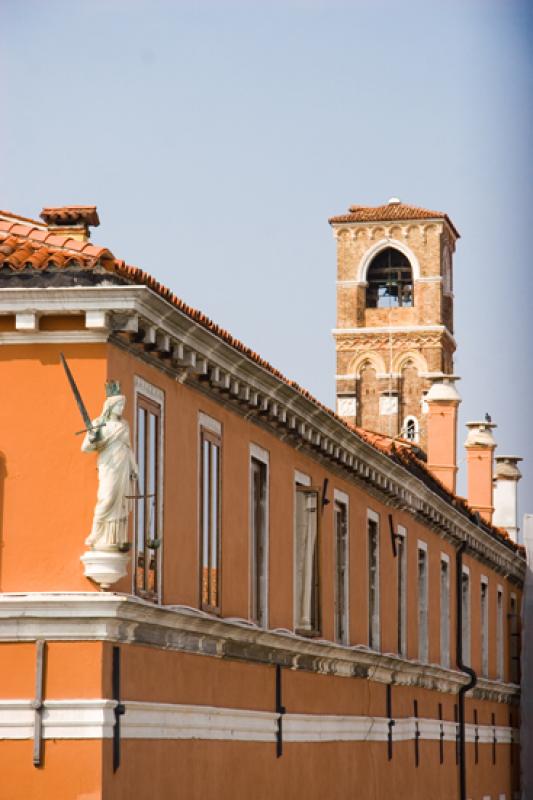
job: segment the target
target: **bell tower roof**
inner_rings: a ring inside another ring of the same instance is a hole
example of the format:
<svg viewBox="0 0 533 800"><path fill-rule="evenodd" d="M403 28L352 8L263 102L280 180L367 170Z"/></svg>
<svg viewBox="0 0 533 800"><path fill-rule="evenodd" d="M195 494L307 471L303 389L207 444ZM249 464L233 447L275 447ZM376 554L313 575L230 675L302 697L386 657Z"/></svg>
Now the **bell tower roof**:
<svg viewBox="0 0 533 800"><path fill-rule="evenodd" d="M333 225L341 223L350 223L387 222L417 220L445 220L457 239L461 236L446 213L404 204L397 198L391 198L386 204L374 207L355 205L350 206L347 214L336 216L329 218L329 223Z"/></svg>

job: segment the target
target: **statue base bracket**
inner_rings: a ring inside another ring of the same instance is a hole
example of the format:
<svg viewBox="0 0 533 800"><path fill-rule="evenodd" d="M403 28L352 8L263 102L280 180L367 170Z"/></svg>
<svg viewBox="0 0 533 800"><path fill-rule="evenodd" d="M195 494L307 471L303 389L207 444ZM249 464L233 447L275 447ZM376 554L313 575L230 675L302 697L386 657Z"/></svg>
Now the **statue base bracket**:
<svg viewBox="0 0 533 800"><path fill-rule="evenodd" d="M126 552L120 552L116 547L108 550L100 549L88 550L80 558L84 566L84 575L99 584L102 589L108 589L121 578L127 574L128 564L130 560L130 554Z"/></svg>

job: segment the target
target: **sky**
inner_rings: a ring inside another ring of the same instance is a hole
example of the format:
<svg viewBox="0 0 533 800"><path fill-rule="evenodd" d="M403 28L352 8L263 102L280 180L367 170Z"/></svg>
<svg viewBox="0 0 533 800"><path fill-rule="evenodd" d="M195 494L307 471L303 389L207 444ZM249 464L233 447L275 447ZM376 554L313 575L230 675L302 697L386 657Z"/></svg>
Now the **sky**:
<svg viewBox="0 0 533 800"><path fill-rule="evenodd" d="M275 0L171 2L167 0L0 0L0 69L3 99L0 114L0 207L34 218L45 205L97 204L101 222L92 239L129 263L140 266L234 334L328 405L334 407L335 244L326 219L353 204L380 205L394 195L407 203L448 213L461 234L454 262L456 364L461 397L459 441L461 453L466 421L480 419L489 411L496 424L497 454L522 455L521 512L533 512L533 437L531 433L533 264L528 247L533 205L531 150L532 133L533 13L522 0L403 1ZM459 492L465 493L465 460L460 463Z"/></svg>

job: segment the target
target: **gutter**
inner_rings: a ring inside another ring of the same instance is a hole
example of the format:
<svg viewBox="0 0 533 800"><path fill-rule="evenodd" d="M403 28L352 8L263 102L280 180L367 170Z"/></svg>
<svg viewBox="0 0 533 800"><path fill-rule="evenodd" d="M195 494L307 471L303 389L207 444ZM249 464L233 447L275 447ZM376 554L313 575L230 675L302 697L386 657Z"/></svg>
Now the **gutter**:
<svg viewBox="0 0 533 800"><path fill-rule="evenodd" d="M462 591L462 579L463 553L466 547L466 543L462 542L457 549L456 554L456 662L458 669L468 675L469 681L458 690L458 713L459 737L458 744L459 766L459 800L467 800L466 787L465 714L465 696L467 692L474 688L477 682L477 676L474 670L463 662L462 630L463 626Z"/></svg>

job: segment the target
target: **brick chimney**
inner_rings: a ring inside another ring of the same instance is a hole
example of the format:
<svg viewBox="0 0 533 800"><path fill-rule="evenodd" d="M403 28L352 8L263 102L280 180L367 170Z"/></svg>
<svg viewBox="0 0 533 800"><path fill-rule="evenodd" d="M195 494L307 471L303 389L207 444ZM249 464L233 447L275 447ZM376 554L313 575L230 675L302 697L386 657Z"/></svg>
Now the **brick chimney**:
<svg viewBox="0 0 533 800"><path fill-rule="evenodd" d="M494 487L494 511L493 524L506 530L514 541L518 543L518 500L517 496L518 482L522 476L517 463L523 459L515 456L502 456L495 456Z"/></svg>
<svg viewBox="0 0 533 800"><path fill-rule="evenodd" d="M491 431L496 427L487 417L486 421L467 422L468 433L465 445L467 453L467 497L469 505L487 522L491 524L494 509L493 504L493 452L497 445Z"/></svg>
<svg viewBox="0 0 533 800"><path fill-rule="evenodd" d="M462 401L453 383L459 378L455 376L446 376L432 385L425 399L428 406L427 429L427 465L430 470L446 487L450 491L455 493L456 489L457 461L457 425L458 405Z"/></svg>
<svg viewBox="0 0 533 800"><path fill-rule="evenodd" d="M54 232L64 236L68 236L83 241L88 241L90 234L89 228L93 226L95 227L99 225L99 218L95 206L66 206L62 207L46 207L42 209L40 216L46 224L50 232Z"/></svg>

